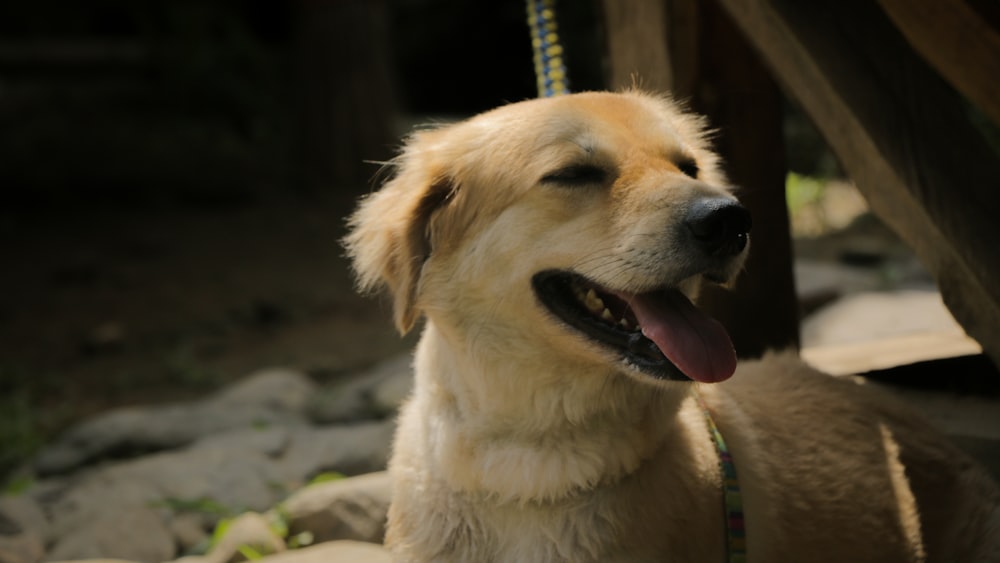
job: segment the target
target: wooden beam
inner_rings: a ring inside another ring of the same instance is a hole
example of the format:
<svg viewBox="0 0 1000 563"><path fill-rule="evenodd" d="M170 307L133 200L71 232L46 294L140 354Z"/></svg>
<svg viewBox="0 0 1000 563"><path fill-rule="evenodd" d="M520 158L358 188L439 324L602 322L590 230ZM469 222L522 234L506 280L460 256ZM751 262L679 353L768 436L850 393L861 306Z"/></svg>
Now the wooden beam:
<svg viewBox="0 0 1000 563"><path fill-rule="evenodd" d="M960 98L916 55L878 6L865 0L817 0L808 3L791 0L719 0L764 56L773 72L812 118L876 213L908 242L938 281L946 305L969 334L979 342L994 362L1000 362L1000 269L996 240L1000 234L996 214L1000 206L1000 160L966 117Z"/></svg>
<svg viewBox="0 0 1000 563"><path fill-rule="evenodd" d="M879 4L917 52L928 62L954 87L960 91L995 123L1000 125L1000 38L1000 32L963 0L879 0Z"/></svg>
<svg viewBox="0 0 1000 563"><path fill-rule="evenodd" d="M833 344L803 348L800 355L807 363L831 375L851 375L933 360L977 355L983 352L979 344L960 331L956 326L955 330L944 330L898 335L867 341Z"/></svg>

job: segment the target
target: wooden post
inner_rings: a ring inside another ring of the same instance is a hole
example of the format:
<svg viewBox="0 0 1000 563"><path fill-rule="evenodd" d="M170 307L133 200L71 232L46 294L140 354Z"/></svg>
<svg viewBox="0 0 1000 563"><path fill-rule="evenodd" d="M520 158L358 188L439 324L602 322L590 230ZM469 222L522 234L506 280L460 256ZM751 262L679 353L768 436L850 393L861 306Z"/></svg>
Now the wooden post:
<svg viewBox="0 0 1000 563"><path fill-rule="evenodd" d="M610 60L608 82L611 88L617 90L637 85L649 91L670 91L674 85L667 40L666 2L661 0L604 0L602 4L606 39Z"/></svg>
<svg viewBox="0 0 1000 563"><path fill-rule="evenodd" d="M341 192L352 199L375 173L377 167L365 162L387 158L395 141L393 130L394 106L389 67L387 13L386 0L299 0L296 7L296 42L295 59L297 79L297 138L295 161L304 191L313 194L334 194Z"/></svg>
<svg viewBox="0 0 1000 563"><path fill-rule="evenodd" d="M745 39L715 2L692 0L604 0L610 61L610 85L615 88L631 85L633 72L648 89L653 84L671 91L676 98L690 100L695 110L708 115L711 125L719 130L716 147L722 156L730 179L740 188L740 198L754 216L751 253L747 266L732 292L706 286L699 304L726 325L740 357L759 357L765 350L797 347L799 314L793 274L791 244L785 194L785 165L780 92Z"/></svg>
<svg viewBox="0 0 1000 563"><path fill-rule="evenodd" d="M706 283L699 305L722 322L731 333L739 357L758 357L770 349L798 348L799 342L799 309L794 280L792 247L785 189L787 171L783 130L783 100L778 87L746 38L714 0L704 0L698 4L700 9L698 73L692 102L696 110L709 116L712 126L717 128L716 145L724 160L731 181L739 188L738 195L753 217L750 254L744 271L731 291Z"/></svg>
<svg viewBox="0 0 1000 563"><path fill-rule="evenodd" d="M876 3L865 0L816 0L808 3L789 0L719 0L765 58L775 75L798 100L830 145L875 212L909 243L937 281L947 306L969 334L979 342L994 362L1000 361L1000 257L996 242L1000 233L996 217L1000 204L1000 160L971 123L958 96L911 48Z"/></svg>

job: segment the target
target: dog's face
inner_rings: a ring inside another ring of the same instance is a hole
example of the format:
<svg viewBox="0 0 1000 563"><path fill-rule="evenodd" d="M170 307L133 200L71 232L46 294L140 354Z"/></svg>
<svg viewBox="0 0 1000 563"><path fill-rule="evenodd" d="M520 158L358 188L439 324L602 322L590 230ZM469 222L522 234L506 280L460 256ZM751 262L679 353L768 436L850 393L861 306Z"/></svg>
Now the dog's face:
<svg viewBox="0 0 1000 563"><path fill-rule="evenodd" d="M750 217L733 197L704 138L701 120L682 113L666 100L638 93L588 93L510 104L461 123L414 135L399 159L396 177L367 199L351 220L352 232L345 240L364 288L387 285L393 294L397 326L406 331L424 313L446 337L464 341L465 345L515 354L546 353L552 362L606 366L644 378L721 381L735 370L735 354L725 330L690 304L702 279L729 284L740 270L747 251Z"/></svg>

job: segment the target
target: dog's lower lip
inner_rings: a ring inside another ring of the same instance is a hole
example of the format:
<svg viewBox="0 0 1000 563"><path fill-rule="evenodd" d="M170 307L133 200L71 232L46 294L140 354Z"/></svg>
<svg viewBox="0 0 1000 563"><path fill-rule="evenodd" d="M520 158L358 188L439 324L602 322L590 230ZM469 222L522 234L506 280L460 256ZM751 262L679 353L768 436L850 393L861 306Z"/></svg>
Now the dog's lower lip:
<svg viewBox="0 0 1000 563"><path fill-rule="evenodd" d="M689 377L664 356L655 343L645 337L627 304L611 295L603 293L605 300L614 299L616 312L611 319L601 319L573 293L581 287L594 288L599 287L578 274L561 270L547 270L532 277L532 284L539 300L552 314L571 327L605 346L614 349L629 365L646 374L658 379L690 381ZM616 322L615 317L622 320Z"/></svg>

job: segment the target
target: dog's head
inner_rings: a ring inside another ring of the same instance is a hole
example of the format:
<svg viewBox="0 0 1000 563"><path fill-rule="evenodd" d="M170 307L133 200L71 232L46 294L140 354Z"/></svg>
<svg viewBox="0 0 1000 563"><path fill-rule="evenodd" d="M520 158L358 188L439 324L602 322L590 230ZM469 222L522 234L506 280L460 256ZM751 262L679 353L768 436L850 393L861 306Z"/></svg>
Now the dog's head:
<svg viewBox="0 0 1000 563"><path fill-rule="evenodd" d="M742 266L748 247L749 213L736 201L705 138L702 120L680 111L671 101L637 92L577 94L507 105L464 122L414 134L396 162L396 175L363 203L350 220L351 231L345 242L364 290L386 285L394 297L395 324L405 333L423 313L443 332L477 347L541 350L565 360L608 363L645 378L720 381L736 369L732 344L722 327L691 304L701 280L730 284Z"/></svg>

